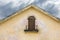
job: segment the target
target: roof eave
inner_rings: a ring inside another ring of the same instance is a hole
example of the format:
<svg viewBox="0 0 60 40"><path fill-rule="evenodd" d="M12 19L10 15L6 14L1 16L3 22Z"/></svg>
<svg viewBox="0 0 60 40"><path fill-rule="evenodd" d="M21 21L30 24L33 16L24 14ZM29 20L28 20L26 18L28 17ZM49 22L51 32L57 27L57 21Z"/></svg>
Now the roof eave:
<svg viewBox="0 0 60 40"><path fill-rule="evenodd" d="M50 17L54 20L58 22L60 22L60 20L55 17L51 15L47 12L38 7L34 5L29 5L27 6L23 9L20 11L20 10L16 12L13 12L16 14L11 15L8 17L0 21L0 24L8 20L14 16L17 15L22 12L31 7L33 7L39 11L43 12L44 14Z"/></svg>

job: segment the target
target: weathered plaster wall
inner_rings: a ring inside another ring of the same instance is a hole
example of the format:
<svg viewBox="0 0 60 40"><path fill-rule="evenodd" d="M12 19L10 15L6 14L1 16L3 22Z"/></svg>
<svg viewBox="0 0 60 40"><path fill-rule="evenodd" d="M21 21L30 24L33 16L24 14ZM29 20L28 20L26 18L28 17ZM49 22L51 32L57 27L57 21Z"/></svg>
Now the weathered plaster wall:
<svg viewBox="0 0 60 40"><path fill-rule="evenodd" d="M60 23L59 23L48 16L43 14L43 13L38 11L31 7L31 8L28 9L23 12L22 12L19 14L11 18L5 22L1 24L0 25L0 40L60 40ZM28 33L24 32L24 30L25 29L27 24L27 20L28 16L30 16L33 15L36 17L36 25L38 25L39 32L36 33L32 32L26 32Z"/></svg>

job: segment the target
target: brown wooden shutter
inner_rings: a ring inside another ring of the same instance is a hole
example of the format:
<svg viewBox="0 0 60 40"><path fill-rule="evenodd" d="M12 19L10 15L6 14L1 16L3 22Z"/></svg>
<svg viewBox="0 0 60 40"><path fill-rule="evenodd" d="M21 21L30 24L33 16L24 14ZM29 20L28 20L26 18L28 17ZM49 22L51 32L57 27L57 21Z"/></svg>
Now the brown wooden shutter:
<svg viewBox="0 0 60 40"><path fill-rule="evenodd" d="M28 19L28 30L35 30L35 17L34 16L30 16Z"/></svg>

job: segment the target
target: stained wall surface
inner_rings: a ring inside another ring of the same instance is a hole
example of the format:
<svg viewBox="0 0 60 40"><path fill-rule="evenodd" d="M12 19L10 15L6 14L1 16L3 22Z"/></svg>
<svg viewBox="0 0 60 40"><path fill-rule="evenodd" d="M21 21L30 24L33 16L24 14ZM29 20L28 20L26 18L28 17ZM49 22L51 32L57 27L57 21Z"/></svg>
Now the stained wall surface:
<svg viewBox="0 0 60 40"><path fill-rule="evenodd" d="M37 10L31 7L31 8L28 9L20 13L21 12L16 12L18 13L19 13L19 14L9 19L1 24L0 25L0 40L60 40L60 23L59 23L50 17L46 15L40 11ZM25 32L24 30L26 29L26 25L28 25L28 24L27 20L28 22L27 18L30 16L35 16L36 20L36 23L35 24L39 26L37 27L39 31L40 32Z"/></svg>

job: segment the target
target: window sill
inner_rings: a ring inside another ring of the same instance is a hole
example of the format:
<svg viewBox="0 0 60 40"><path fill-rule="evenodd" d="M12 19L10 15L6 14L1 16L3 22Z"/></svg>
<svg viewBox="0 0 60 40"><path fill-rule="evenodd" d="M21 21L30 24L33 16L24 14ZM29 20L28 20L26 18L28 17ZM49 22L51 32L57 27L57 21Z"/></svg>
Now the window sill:
<svg viewBox="0 0 60 40"><path fill-rule="evenodd" d="M38 29L32 30L27 30L27 29L23 31L28 32L38 32Z"/></svg>

